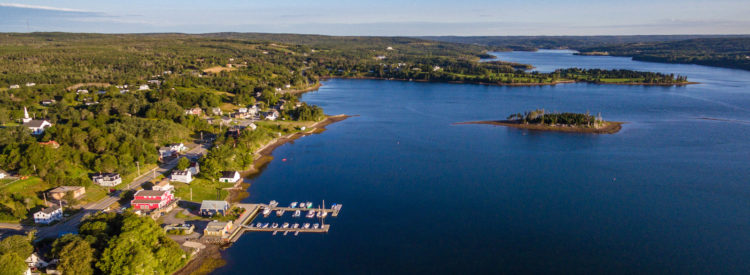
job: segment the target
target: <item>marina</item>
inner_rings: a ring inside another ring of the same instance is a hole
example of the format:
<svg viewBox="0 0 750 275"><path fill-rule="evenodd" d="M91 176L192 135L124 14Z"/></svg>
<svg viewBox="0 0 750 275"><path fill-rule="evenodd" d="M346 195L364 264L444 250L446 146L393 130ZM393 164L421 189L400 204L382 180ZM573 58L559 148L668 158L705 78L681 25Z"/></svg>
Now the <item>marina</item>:
<svg viewBox="0 0 750 275"><path fill-rule="evenodd" d="M277 201L273 200L268 204L238 204L235 206L245 209L241 215L235 221L235 225L224 240L228 242L236 242L243 232L273 232L273 236L282 231L284 236L291 232L297 235L300 233L326 233L330 230L330 225L323 222L330 212L331 217L337 217L342 207L342 204L334 204L329 208L325 208L325 201L320 208L313 208L313 203L309 202L299 203L293 202L287 207L279 207ZM297 218L301 217L303 210L306 218L316 218L320 219L320 223L314 223L311 227L311 223L295 223L283 222L280 227L278 222L254 222L260 213L265 217L269 216L275 211L277 217L283 217L285 212L293 212L292 217Z"/></svg>

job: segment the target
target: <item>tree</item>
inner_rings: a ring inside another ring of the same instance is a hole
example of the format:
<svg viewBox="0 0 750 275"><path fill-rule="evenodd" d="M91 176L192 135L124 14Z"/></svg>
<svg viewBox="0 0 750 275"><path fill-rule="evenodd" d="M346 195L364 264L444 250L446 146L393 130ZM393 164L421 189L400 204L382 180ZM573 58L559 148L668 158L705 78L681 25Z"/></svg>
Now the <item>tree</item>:
<svg viewBox="0 0 750 275"><path fill-rule="evenodd" d="M177 170L183 170L188 169L190 165L190 161L188 158L184 157L183 157L178 160L178 163L176 167Z"/></svg>
<svg viewBox="0 0 750 275"><path fill-rule="evenodd" d="M92 266L95 251L88 242L84 240L79 236L71 235L73 238L59 250L57 257L60 261L57 268L65 274L81 274L86 275L93 274L94 270Z"/></svg>
<svg viewBox="0 0 750 275"><path fill-rule="evenodd" d="M15 253L24 258L33 253L33 247L30 243L27 236L21 235L14 235L6 238L0 241L0 254Z"/></svg>
<svg viewBox="0 0 750 275"><path fill-rule="evenodd" d="M6 253L0 255L0 271L0 275L17 275L22 274L26 271L27 267L26 263L22 257L15 253Z"/></svg>

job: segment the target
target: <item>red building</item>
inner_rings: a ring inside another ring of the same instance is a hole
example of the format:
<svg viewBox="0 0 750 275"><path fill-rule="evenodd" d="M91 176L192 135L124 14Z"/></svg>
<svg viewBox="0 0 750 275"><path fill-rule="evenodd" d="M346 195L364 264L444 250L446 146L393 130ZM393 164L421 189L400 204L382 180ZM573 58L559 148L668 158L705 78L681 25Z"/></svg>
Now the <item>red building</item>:
<svg viewBox="0 0 750 275"><path fill-rule="evenodd" d="M139 190L134 196L134 198L131 202L132 207L137 210L152 210L159 209L166 206L174 199L174 195L169 191L145 190Z"/></svg>

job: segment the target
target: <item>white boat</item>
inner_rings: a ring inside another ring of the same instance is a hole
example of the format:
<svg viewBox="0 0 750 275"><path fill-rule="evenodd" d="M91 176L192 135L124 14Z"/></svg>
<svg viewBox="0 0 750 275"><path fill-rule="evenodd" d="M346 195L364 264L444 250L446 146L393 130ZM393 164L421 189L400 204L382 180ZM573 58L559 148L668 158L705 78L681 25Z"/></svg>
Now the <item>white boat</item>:
<svg viewBox="0 0 750 275"><path fill-rule="evenodd" d="M299 235L299 231L296 231L294 235L297 236Z"/></svg>
<svg viewBox="0 0 750 275"><path fill-rule="evenodd" d="M278 206L278 202L274 200L272 200L271 202L270 200L269 206L273 208L274 207Z"/></svg>
<svg viewBox="0 0 750 275"><path fill-rule="evenodd" d="M313 204L312 202L307 202L307 208L312 208Z"/></svg>
<svg viewBox="0 0 750 275"><path fill-rule="evenodd" d="M309 210L307 215L306 216L307 218L311 218L315 217L315 210Z"/></svg>
<svg viewBox="0 0 750 275"><path fill-rule="evenodd" d="M277 210L276 213L278 217L279 215L279 217L283 215L285 211L283 210Z"/></svg>
<svg viewBox="0 0 750 275"><path fill-rule="evenodd" d="M273 231L272 235L276 235L278 231Z"/></svg>
<svg viewBox="0 0 750 275"><path fill-rule="evenodd" d="M284 231L283 235L286 236L287 235L289 231Z"/></svg>
<svg viewBox="0 0 750 275"><path fill-rule="evenodd" d="M266 216L270 214L271 213L271 209L269 208L264 208L263 212L262 212L264 216Z"/></svg>
<svg viewBox="0 0 750 275"><path fill-rule="evenodd" d="M299 207L302 208L306 208L306 204L307 203L303 202L299 204Z"/></svg>
<svg viewBox="0 0 750 275"><path fill-rule="evenodd" d="M295 208L297 206L298 202L293 202L290 204L290 208Z"/></svg>
<svg viewBox="0 0 750 275"><path fill-rule="evenodd" d="M324 218L328 215L328 212L323 211L321 215L323 219Z"/></svg>
<svg viewBox="0 0 750 275"><path fill-rule="evenodd" d="M304 223L303 228L306 229L310 228L310 223Z"/></svg>
<svg viewBox="0 0 750 275"><path fill-rule="evenodd" d="M313 229L317 229L321 226L317 223L314 223L313 225Z"/></svg>
<svg viewBox="0 0 750 275"><path fill-rule="evenodd" d="M259 221L256 225L257 228L261 228L262 227L262 223L260 222Z"/></svg>
<svg viewBox="0 0 750 275"><path fill-rule="evenodd" d="M296 224L293 224L292 228L295 229L299 228L299 224L298 223L294 223Z"/></svg>
<svg viewBox="0 0 750 275"><path fill-rule="evenodd" d="M269 227L269 223L265 223L263 226L263 228L268 228Z"/></svg>
<svg viewBox="0 0 750 275"><path fill-rule="evenodd" d="M274 228L278 228L279 226L279 224L277 223L273 223L271 227Z"/></svg>
<svg viewBox="0 0 750 275"><path fill-rule="evenodd" d="M293 216L294 217L299 217L301 216L301 212L300 210L296 210Z"/></svg>
<svg viewBox="0 0 750 275"><path fill-rule="evenodd" d="M283 222L282 228L288 228L289 227L289 223L285 222L284 224Z"/></svg>

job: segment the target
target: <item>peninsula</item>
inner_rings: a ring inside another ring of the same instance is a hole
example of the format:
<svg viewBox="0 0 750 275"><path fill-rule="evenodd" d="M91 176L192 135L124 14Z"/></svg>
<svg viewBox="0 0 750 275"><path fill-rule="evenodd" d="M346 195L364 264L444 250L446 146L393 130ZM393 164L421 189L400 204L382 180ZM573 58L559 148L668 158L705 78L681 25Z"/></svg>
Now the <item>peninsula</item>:
<svg viewBox="0 0 750 275"><path fill-rule="evenodd" d="M462 122L457 124L485 124L510 127L523 129L543 131L551 131L577 133L602 134L614 134L621 130L623 122L606 121L602 119L600 114L595 116L588 113L549 113L542 109L529 111L522 114L518 113L510 115L506 120Z"/></svg>

